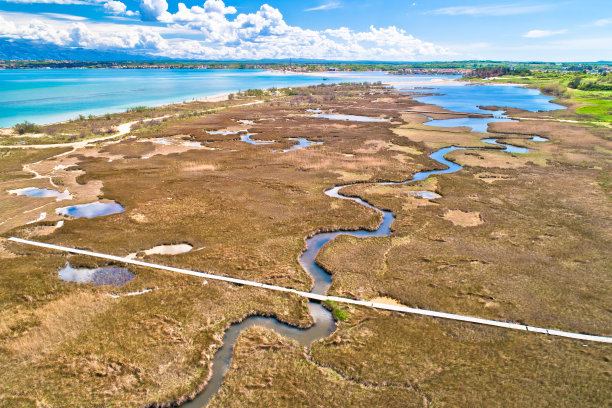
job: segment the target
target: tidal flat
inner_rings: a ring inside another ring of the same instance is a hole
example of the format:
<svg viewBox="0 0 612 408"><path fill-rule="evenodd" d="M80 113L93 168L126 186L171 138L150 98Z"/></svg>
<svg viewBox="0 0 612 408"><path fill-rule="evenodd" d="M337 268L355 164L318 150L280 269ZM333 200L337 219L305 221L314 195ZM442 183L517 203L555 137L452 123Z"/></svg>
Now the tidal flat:
<svg viewBox="0 0 612 408"><path fill-rule="evenodd" d="M355 84L299 88L297 95L268 96L264 99L246 97L224 104L181 105L178 109L191 114L142 124L118 140L104 141L80 148L2 150L0 192L30 187L53 189L68 186L75 205L101 200L119 203L123 212L98 217L66 219L61 228L48 229L62 218L54 210L68 204L46 197L0 195L2 237L13 236L122 256L169 243L188 243L194 250L170 256L153 252L142 254L149 261L309 291L314 282L298 262L307 238L321 231L377 229L382 215L373 209L324 194L332 186L361 182L339 191L394 213L389 236L361 238L340 236L325 245L315 261L332 276L330 294L366 300L383 297L404 305L580 332L610 336L611 319L607 300L611 298L612 192L607 178L612 170L612 141L608 130L552 120L491 123L485 133L423 125L421 110L436 110L393 89ZM69 263L75 268L125 267L88 257L23 246L2 239L0 253L0 406L160 406L186 402L204 389L211 372L211 362L229 326L249 316L271 316L288 325L305 328L313 324L305 299L130 265L134 278L121 287L61 281L57 272ZM610 346L381 311L329 304L338 327L332 335L311 345L310 350L267 329L251 328L240 334L224 382L210 406L334 405L355 406L500 406L510 399L518 405L603 406L610 400ZM459 173L439 174L414 184L384 185L376 181L405 181L418 172L444 168L428 156L444 146L487 147L484 137L530 150L525 154L494 150L455 150L445 157L464 167ZM388 118L383 122L360 122L314 118L310 108L342 115ZM155 139L174 139L207 147L177 151L154 149ZM218 131L245 128L270 145L243 143L238 134ZM312 141L310 146L277 154L296 145L296 138ZM28 225L42 210L50 214L45 220ZM469 223L451 217L456 214L481 221ZM433 200L416 197L425 190ZM164 116L163 108L155 108L155 115ZM569 181L580 188L566 188Z"/></svg>

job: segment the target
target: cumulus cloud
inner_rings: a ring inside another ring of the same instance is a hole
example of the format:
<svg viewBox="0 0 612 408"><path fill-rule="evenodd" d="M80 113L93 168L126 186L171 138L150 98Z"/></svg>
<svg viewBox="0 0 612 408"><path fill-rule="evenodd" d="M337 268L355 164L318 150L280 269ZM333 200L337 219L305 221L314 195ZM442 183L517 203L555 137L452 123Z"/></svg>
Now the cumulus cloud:
<svg viewBox="0 0 612 408"><path fill-rule="evenodd" d="M169 13L167 0L140 0L140 16L143 21L156 21L154 25L140 22L141 26L106 23L105 27L90 20L87 24L56 20L32 21L25 14L18 25L14 19L11 29L0 23L0 37L29 39L35 41L52 43L58 45L105 49L109 48L137 50L148 54L175 58L216 59L307 58L315 59L358 60L412 60L421 57L430 58L451 55L448 49L439 45L416 38L397 26L380 27L370 26L368 30L357 31L344 27L326 30L312 30L287 24L279 10L265 3L251 13L238 13L237 9L221 0L207 0L200 6L187 7L184 3L178 3L178 10L174 13ZM106 0L103 4L105 12L115 16L128 14L126 5L119 0Z"/></svg>
<svg viewBox="0 0 612 408"><path fill-rule="evenodd" d="M120 1L112 0L108 0L103 6L106 13L119 16L123 15L130 16L134 16L140 13L128 10L126 5Z"/></svg>
<svg viewBox="0 0 612 408"><path fill-rule="evenodd" d="M168 4L166 0L141 0L140 5L140 12L142 20L147 21L157 21L159 17L163 14L167 14Z"/></svg>
<svg viewBox="0 0 612 408"><path fill-rule="evenodd" d="M177 13L168 13L166 0L141 0L141 18L162 22L175 29L190 30L201 33L201 40L172 40L172 46L166 51L176 57L191 58L285 58L290 57L340 59L411 59L419 55L440 55L449 52L445 48L420 40L393 26L382 28L370 27L369 31L357 32L344 28L322 31L309 30L289 25L285 22L281 11L265 3L255 12L238 14L236 9L225 4L223 0L206 0L202 6L187 7L184 3L179 3Z"/></svg>
<svg viewBox="0 0 612 408"><path fill-rule="evenodd" d="M82 22L71 23L66 26L55 26L49 22L33 19L26 23L9 21L0 15L0 38L10 38L27 40L67 47L80 47L89 49L118 50L131 50L136 49L140 50L159 51L167 48L167 41L157 33L140 28L117 30L111 32L107 30L97 31Z"/></svg>
<svg viewBox="0 0 612 408"><path fill-rule="evenodd" d="M227 15L235 14L237 10L233 7L227 7L222 0L206 0L202 7L196 6L189 8L183 3L178 3L178 12L171 14L165 10L157 15L156 20L179 27L198 30L202 33L205 41L223 44L236 44L246 41L259 41L264 37L286 35L292 30L285 22L280 11L266 4L262 5L257 12L248 14L240 13L232 20L228 19Z"/></svg>
<svg viewBox="0 0 612 408"><path fill-rule="evenodd" d="M568 31L565 29L555 31L549 30L542 30L534 29L536 30L531 30L524 34L523 37L528 38L540 38L545 37L562 34L566 33Z"/></svg>

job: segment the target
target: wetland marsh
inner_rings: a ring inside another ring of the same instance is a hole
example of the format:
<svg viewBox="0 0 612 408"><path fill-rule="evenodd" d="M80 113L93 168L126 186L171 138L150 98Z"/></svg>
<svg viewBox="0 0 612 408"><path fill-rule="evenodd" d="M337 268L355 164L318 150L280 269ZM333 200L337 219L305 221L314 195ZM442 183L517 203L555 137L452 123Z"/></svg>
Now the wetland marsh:
<svg viewBox="0 0 612 408"><path fill-rule="evenodd" d="M166 120L132 130L131 136L109 146L103 143L59 156L55 150L35 156L3 154L15 162L11 176L2 181L2 191L29 188L34 180L18 168L39 159L37 188L49 188L45 181L77 187L74 206L90 203L92 198L121 204L121 212L90 218L66 218L62 228L42 234L58 216L28 226L23 212L43 208L50 214L66 205L44 197L2 196L3 214L16 221L4 234L121 255L129 253L155 262L305 290L365 300L378 299L418 307L609 336L610 319L604 300L609 297L610 192L603 179L610 168L612 143L605 131L573 123L521 121L488 123L488 134L463 128L429 126L420 110L442 120L445 113L393 89L359 84L300 88L298 95L279 96L261 104L229 108L210 114ZM78 270L120 267L78 255L66 255L0 241L2 319L1 393L7 405L25 399L31 403L126 406L192 402L188 406L295 405L316 390L311 406L336 405L371 406L374 400L390 406L493 404L520 389L520 401L545 401L553 396L565 405L599 406L610 397L606 390L609 347L570 340L371 310L355 306L307 302L300 298L137 267L129 270L135 277L120 288L61 281L56 272L68 265ZM176 140L208 146L148 156L156 139ZM238 122L261 141L272 141L283 154L241 142L232 128ZM331 110L337 115L387 119L367 122L313 117L312 113ZM560 175L593 187L589 192L571 192L558 183ZM53 325L68 311L82 317L67 324ZM319 144L316 148L294 149L297 139ZM154 250L168 245L185 245L178 251ZM112 158L95 153L112 148Z"/></svg>

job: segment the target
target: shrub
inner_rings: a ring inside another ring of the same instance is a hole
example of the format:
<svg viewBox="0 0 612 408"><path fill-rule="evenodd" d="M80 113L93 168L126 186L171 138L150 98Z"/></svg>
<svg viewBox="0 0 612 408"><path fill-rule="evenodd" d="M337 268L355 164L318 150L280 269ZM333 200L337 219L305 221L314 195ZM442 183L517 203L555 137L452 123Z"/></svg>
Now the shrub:
<svg viewBox="0 0 612 408"><path fill-rule="evenodd" d="M325 300L327 301L324 301L323 305L326 309L331 310L331 312L333 316L336 321L342 321L347 320L349 316L348 311L339 307L338 303L334 301L329 300Z"/></svg>
<svg viewBox="0 0 612 408"><path fill-rule="evenodd" d="M581 77L577 76L573 77L568 83L568 86L569 88L578 89L579 86L581 81Z"/></svg>
<svg viewBox="0 0 612 408"><path fill-rule="evenodd" d="M247 96L251 96L260 97L264 95L264 91L260 89L247 89L245 92Z"/></svg>
<svg viewBox="0 0 612 408"><path fill-rule="evenodd" d="M562 84L558 82L552 82L541 86L540 88L543 93L548 94L559 97L563 95L567 90L567 88Z"/></svg>
<svg viewBox="0 0 612 408"><path fill-rule="evenodd" d="M127 108L126 112L129 113L144 113L147 109L147 107L143 106L137 106L135 107Z"/></svg>
<svg viewBox="0 0 612 408"><path fill-rule="evenodd" d="M33 123L26 121L24 121L24 122L16 124L14 128L17 133L21 135L27 133L37 133L41 130L39 126Z"/></svg>

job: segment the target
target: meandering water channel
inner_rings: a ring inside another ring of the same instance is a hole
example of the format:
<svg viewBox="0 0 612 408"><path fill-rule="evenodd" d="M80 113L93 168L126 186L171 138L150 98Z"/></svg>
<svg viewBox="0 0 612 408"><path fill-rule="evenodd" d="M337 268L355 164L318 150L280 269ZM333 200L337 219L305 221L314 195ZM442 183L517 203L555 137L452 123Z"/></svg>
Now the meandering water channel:
<svg viewBox="0 0 612 408"><path fill-rule="evenodd" d="M309 309L314 321L313 325L307 329L301 329L287 325L274 318L257 316L249 317L239 323L231 325L224 335L222 347L217 351L212 360L212 375L204 390L194 400L182 405L188 408L205 407L219 390L222 385L225 374L229 368L235 344L241 332L248 327L257 326L268 328L307 347L314 341L328 337L335 331L336 326L331 312L320 303L309 300ZM306 250L299 258L300 265L309 273L313 280L312 293L324 295L332 284L332 277L316 264L315 260L318 253L325 244L339 235L348 235L356 237L383 237L391 234L391 224L395 218L392 212L381 209L357 197L344 196L339 190L356 183L352 183L333 187L325 191L326 195L334 198L350 200L369 208L373 209L382 214L382 222L375 231L360 230L319 233L306 240ZM442 148L428 156L438 163L448 167L444 169L419 172L415 173L412 178L399 182L382 182L371 184L392 185L405 184L423 180L432 175L457 172L463 167L445 158L447 154L455 150L495 150L513 153L527 153L529 149L498 142L496 139L482 139L483 142L496 146L490 148L453 146Z"/></svg>

